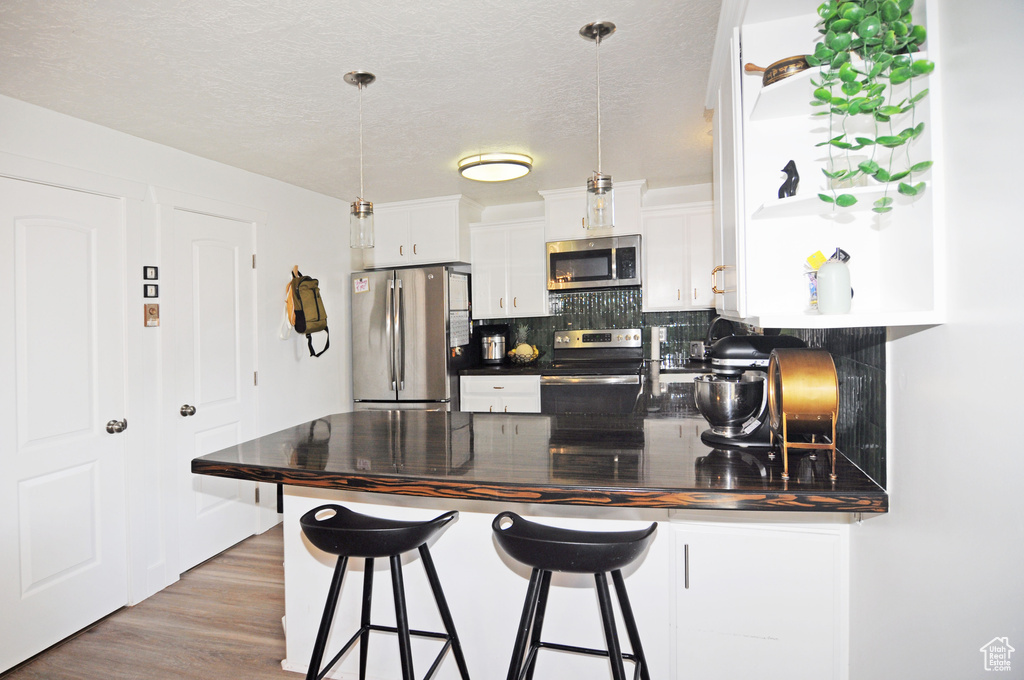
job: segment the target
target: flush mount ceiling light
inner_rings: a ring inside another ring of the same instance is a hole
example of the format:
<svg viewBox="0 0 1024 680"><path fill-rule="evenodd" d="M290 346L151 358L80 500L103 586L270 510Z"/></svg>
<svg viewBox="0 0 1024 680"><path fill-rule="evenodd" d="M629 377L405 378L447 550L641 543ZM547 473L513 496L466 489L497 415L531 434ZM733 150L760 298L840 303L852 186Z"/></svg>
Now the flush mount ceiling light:
<svg viewBox="0 0 1024 680"><path fill-rule="evenodd" d="M358 87L359 93L359 128L360 182L359 193L355 201L351 203L350 220L350 248L357 249L374 248L373 207L372 203L363 199L363 166L362 121L362 91L364 87L374 82L375 78L374 74L360 71L352 71L344 75L345 82Z"/></svg>
<svg viewBox="0 0 1024 680"><path fill-rule="evenodd" d="M472 180L486 182L498 182L516 179L529 173L532 168L532 158L526 155L513 153L488 153L474 155L461 159L458 164L459 171L463 177Z"/></svg>
<svg viewBox="0 0 1024 680"><path fill-rule="evenodd" d="M582 27L579 32L584 39L595 41L597 49L597 169L587 182L587 219L584 226L589 229L613 228L614 214L614 196L611 176L601 173L601 121L600 98L600 44L603 39L615 32L616 28L614 23L603 21L588 24Z"/></svg>

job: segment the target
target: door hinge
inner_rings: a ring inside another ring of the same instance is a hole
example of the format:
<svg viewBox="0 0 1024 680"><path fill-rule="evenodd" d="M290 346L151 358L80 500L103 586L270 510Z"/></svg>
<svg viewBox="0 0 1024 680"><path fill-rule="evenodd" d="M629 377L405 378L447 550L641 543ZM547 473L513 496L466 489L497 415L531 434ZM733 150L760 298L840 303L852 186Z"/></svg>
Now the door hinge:
<svg viewBox="0 0 1024 680"><path fill-rule="evenodd" d="M253 375L254 385L254 386L258 386L258 371L254 371Z"/></svg>
<svg viewBox="0 0 1024 680"><path fill-rule="evenodd" d="M260 490L259 486L256 486L254 494L255 502L258 506L260 502Z"/></svg>
<svg viewBox="0 0 1024 680"><path fill-rule="evenodd" d="M252 269L256 269L256 256L254 253L252 256Z"/></svg>

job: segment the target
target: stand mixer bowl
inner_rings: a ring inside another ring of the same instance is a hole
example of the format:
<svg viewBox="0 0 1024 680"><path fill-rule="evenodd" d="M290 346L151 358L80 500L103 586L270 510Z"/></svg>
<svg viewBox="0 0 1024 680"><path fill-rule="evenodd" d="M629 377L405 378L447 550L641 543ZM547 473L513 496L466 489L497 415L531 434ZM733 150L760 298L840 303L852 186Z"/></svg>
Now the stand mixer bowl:
<svg viewBox="0 0 1024 680"><path fill-rule="evenodd" d="M714 375L701 375L694 379L695 402L698 410L709 423L713 432L724 436L738 437L744 435L744 425L752 418L763 415L766 404L765 375L747 373L737 377L722 377Z"/></svg>

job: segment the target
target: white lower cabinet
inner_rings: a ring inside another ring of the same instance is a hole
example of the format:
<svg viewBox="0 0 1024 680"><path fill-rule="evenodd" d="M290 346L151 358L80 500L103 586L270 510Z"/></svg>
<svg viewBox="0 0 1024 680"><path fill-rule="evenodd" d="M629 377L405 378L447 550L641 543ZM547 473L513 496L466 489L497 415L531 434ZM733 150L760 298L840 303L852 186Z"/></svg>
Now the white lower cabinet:
<svg viewBox="0 0 1024 680"><path fill-rule="evenodd" d="M670 522L673 557L672 582L675 678L730 679L745 677L785 680L845 679L847 672L847 531L844 525L735 524L724 522L675 522Z"/></svg>
<svg viewBox="0 0 1024 680"><path fill-rule="evenodd" d="M540 394L540 375L511 376L460 376L460 410L472 412L513 413L539 413L541 409Z"/></svg>

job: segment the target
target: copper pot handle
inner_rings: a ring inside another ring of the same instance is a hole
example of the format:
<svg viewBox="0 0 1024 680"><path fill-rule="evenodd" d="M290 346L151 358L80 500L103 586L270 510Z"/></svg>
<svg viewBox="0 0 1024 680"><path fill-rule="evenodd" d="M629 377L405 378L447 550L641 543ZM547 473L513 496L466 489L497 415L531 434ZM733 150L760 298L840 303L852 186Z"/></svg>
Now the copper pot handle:
<svg viewBox="0 0 1024 680"><path fill-rule="evenodd" d="M766 68L758 66L752 63L746 63L744 66L744 71L748 73L762 73L766 71Z"/></svg>

